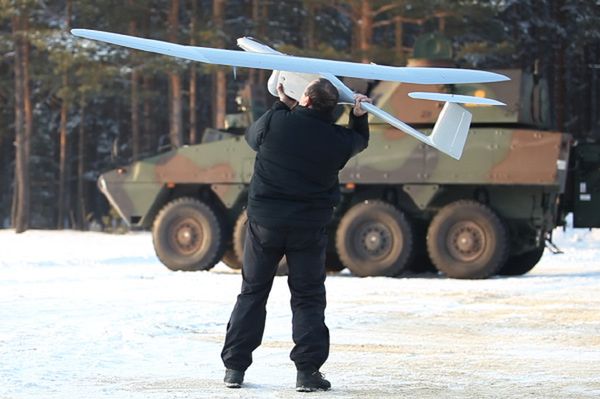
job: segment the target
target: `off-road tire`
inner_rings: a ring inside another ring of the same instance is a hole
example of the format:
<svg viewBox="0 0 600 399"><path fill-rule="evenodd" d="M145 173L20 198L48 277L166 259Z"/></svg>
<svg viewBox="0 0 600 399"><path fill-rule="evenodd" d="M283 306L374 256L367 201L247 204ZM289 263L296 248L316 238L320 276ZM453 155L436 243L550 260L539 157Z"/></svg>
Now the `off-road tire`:
<svg viewBox="0 0 600 399"><path fill-rule="evenodd" d="M225 251L221 260L227 266L232 269L237 270L241 269L242 265L242 263L233 249L228 247Z"/></svg>
<svg viewBox="0 0 600 399"><path fill-rule="evenodd" d="M539 262L543 255L545 247L543 244L542 246L533 250L517 255L509 257L503 267L499 270L498 274L505 276L516 276L525 274L533 269Z"/></svg>
<svg viewBox="0 0 600 399"><path fill-rule="evenodd" d="M233 234L233 249L235 253L240 261L240 268L244 258L244 248L246 236L248 219L247 213L246 209L240 213L240 214L235 224ZM280 262L277 271L276 275L280 276L287 275L289 271L285 255Z"/></svg>
<svg viewBox="0 0 600 399"><path fill-rule="evenodd" d="M346 268L339 258L337 252L332 252L328 251L326 254L325 267L327 272L339 272Z"/></svg>
<svg viewBox="0 0 600 399"><path fill-rule="evenodd" d="M240 265L242 263L244 254L244 248L247 226L248 219L246 210L243 210L238 217L234 226L233 233L233 243L232 247L234 252L240 261Z"/></svg>
<svg viewBox="0 0 600 399"><path fill-rule="evenodd" d="M400 210L390 204L377 200L369 200L352 207L341 219L336 232L336 248L341 261L353 274L363 277L368 276L395 276L402 272L411 261L414 254L414 236L412 224Z"/></svg>
<svg viewBox="0 0 600 399"><path fill-rule="evenodd" d="M484 204L469 200L461 200L450 204L441 209L433 219L429 227L427 235L427 247L430 258L439 271L452 278L465 279L484 279L497 273L505 263L508 256L509 246L507 229L501 220L494 211Z"/></svg>
<svg viewBox="0 0 600 399"><path fill-rule="evenodd" d="M222 258L225 250L224 227L216 211L207 204L199 200L188 197L182 197L167 203L159 212L153 224L152 232L154 248L157 256L164 265L173 271L194 271L210 269Z"/></svg>

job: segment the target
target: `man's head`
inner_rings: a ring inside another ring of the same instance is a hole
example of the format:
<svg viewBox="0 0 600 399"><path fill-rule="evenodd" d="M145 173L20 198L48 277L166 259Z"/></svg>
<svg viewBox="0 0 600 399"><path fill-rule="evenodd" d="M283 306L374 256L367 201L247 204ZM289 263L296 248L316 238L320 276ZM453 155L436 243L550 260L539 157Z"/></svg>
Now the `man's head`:
<svg viewBox="0 0 600 399"><path fill-rule="evenodd" d="M311 82L306 88L304 93L299 102L300 105L314 109L317 111L325 113L332 113L339 100L339 93L336 87L328 80L323 78L319 78Z"/></svg>

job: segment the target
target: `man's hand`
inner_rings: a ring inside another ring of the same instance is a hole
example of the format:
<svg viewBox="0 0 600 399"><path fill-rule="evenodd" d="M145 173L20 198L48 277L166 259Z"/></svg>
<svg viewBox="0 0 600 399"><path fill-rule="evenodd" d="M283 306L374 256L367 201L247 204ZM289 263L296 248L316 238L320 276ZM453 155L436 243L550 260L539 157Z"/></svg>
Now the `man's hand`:
<svg viewBox="0 0 600 399"><path fill-rule="evenodd" d="M360 104L361 102L365 102L372 103L372 99L362 94L355 94L354 99L355 99L355 103L353 108L353 112L354 116L359 117L364 115L368 112L362 109Z"/></svg>
<svg viewBox="0 0 600 399"><path fill-rule="evenodd" d="M298 104L298 102L290 97L284 92L284 88L282 83L279 83L277 87L277 91L279 98L279 100L288 106L288 108L292 109L294 107Z"/></svg>

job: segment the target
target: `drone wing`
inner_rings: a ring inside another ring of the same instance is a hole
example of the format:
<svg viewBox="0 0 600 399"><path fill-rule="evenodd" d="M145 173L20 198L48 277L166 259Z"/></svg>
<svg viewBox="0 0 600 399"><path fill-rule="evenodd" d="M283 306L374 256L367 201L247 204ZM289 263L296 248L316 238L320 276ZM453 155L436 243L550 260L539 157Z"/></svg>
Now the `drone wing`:
<svg viewBox="0 0 600 399"><path fill-rule="evenodd" d="M494 82L508 80L506 76L496 73L467 69L394 67L301 57L288 56L249 38L238 39L238 45L247 52L198 47L194 47L118 34L91 30L73 29L72 33L77 36L137 49L206 63L273 70L268 86L271 93L276 96L277 83L285 83L286 93L299 100L307 83L316 77L321 76L331 81L340 92L340 103L354 103L354 93L334 75L367 79L395 81L420 84L446 84ZM400 130L456 159L460 159L467 138L471 120L471 113L455 103L472 103L490 105L505 105L492 99L443 93L413 92L408 95L416 99L440 101L446 102L431 134L426 135L374 105L369 103L361 103L362 108Z"/></svg>
<svg viewBox="0 0 600 399"><path fill-rule="evenodd" d="M85 29L74 29L70 31L73 35L89 39L102 41L127 47L176 57L206 63L233 66L306 73L330 74L334 75L366 79L393 81L420 84L450 84L495 82L509 80L506 76L491 72L467 69L412 67L396 67L303 57L297 57L280 54L272 54L189 46L119 34Z"/></svg>
<svg viewBox="0 0 600 399"><path fill-rule="evenodd" d="M431 134L427 135L419 131L378 107L369 103L361 103L362 108L373 115L422 142L456 159L460 159L467 139L471 120L471 113L456 104L468 102L472 103L502 105L502 103L491 99L469 96L457 96L445 93L415 92L408 94L413 98L446 102L435 125ZM354 92L333 74L324 73L318 74L302 74L284 71L273 71L268 83L268 88L272 95L277 96L276 88L279 83L283 84L287 95L298 101L308 83L320 76L326 78L337 88L340 95L340 103L354 104ZM282 54L275 50L250 38L240 38L237 42L240 47L246 51L265 54Z"/></svg>
<svg viewBox="0 0 600 399"><path fill-rule="evenodd" d="M440 101L456 103L472 104L485 105L497 105L502 106L506 105L506 104L494 99L482 97L464 95L460 95L445 93L423 92L412 92L407 95L414 99L430 100L435 101Z"/></svg>

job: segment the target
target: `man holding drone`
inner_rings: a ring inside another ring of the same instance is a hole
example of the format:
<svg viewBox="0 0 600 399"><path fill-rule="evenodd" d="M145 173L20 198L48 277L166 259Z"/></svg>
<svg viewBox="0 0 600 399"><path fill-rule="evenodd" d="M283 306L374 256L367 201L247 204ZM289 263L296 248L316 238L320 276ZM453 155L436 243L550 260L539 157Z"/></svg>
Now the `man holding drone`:
<svg viewBox="0 0 600 399"><path fill-rule="evenodd" d="M240 388L245 372L252 362L252 353L261 343L264 330L267 300L280 259L286 255L289 269L288 283L290 287L294 346L290 356L297 369L297 391L328 390L331 386L319 371L329 355L329 332L324 319L326 303L325 284L325 253L327 245L326 229L340 196L338 174L349 159L368 147L369 130L366 112L360 106L361 102L372 102L367 96L356 94L348 129L334 124L333 111L338 103L339 95L337 88L327 79L322 78L311 82L298 102L287 96L281 83L277 88L279 101L250 127L246 134L246 141L257 153L248 201L248 223L242 271L243 279L242 287L228 325L222 356L226 369L224 383L230 388Z"/></svg>

